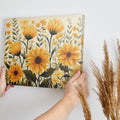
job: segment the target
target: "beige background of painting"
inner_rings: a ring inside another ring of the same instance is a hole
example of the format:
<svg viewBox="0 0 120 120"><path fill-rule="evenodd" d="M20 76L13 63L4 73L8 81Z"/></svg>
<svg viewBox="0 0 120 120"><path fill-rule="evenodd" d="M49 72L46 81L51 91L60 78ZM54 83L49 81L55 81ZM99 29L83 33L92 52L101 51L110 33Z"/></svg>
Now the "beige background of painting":
<svg viewBox="0 0 120 120"><path fill-rule="evenodd" d="M90 70L90 66L89 64L91 59L95 61L98 66L101 66L101 62L104 58L102 49L104 40L106 40L108 44L110 53L112 59L115 59L115 48L116 38L120 38L120 13L119 15L120 7L120 0L63 0L59 0L61 1L55 0L0 0L0 65L3 65L4 45L3 42L4 41L5 21L6 18L18 17L47 16L59 15L78 14L85 14L85 33L84 56L84 63L83 70L88 72L88 84L90 92L90 96L88 98L88 102L90 106L92 114L92 120L106 120L102 112L102 109L96 95L91 88L95 88L96 84L96 80L92 74ZM50 89L46 88L19 87L15 87L13 90L12 88L7 92L6 97L0 98L0 120L31 120L47 110L57 102L63 95L63 90ZM84 120L82 110L79 104L73 111L70 115L67 120Z"/></svg>

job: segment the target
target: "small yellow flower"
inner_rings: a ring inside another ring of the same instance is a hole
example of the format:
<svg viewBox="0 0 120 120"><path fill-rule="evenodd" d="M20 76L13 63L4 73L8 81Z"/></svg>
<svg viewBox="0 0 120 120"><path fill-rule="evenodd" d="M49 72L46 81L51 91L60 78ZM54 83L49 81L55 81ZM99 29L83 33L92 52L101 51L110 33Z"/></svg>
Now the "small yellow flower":
<svg viewBox="0 0 120 120"><path fill-rule="evenodd" d="M6 25L7 28L10 28L11 27L11 23L9 21Z"/></svg>
<svg viewBox="0 0 120 120"><path fill-rule="evenodd" d="M64 75L64 71L58 70L57 70L51 75L54 77L60 78Z"/></svg>
<svg viewBox="0 0 120 120"><path fill-rule="evenodd" d="M15 58L11 60L13 61L11 62L14 62L15 64L16 60Z"/></svg>
<svg viewBox="0 0 120 120"><path fill-rule="evenodd" d="M32 24L35 24L35 20L32 20Z"/></svg>
<svg viewBox="0 0 120 120"><path fill-rule="evenodd" d="M78 30L77 29L77 27L75 26L71 29L74 31Z"/></svg>
<svg viewBox="0 0 120 120"><path fill-rule="evenodd" d="M40 24L42 24L42 26L47 24L46 20L44 19L42 20L40 20Z"/></svg>
<svg viewBox="0 0 120 120"><path fill-rule="evenodd" d="M10 35L11 31L8 30L6 33L9 35Z"/></svg>
<svg viewBox="0 0 120 120"><path fill-rule="evenodd" d="M59 82L59 79L57 77L53 77L52 80L52 84L54 85Z"/></svg>
<svg viewBox="0 0 120 120"><path fill-rule="evenodd" d="M73 37L75 38L79 35L77 33L73 33Z"/></svg>
<svg viewBox="0 0 120 120"><path fill-rule="evenodd" d="M9 44L12 44L12 41L10 40L9 39L7 43Z"/></svg>
<svg viewBox="0 0 120 120"><path fill-rule="evenodd" d="M63 33L59 33L61 34L57 34L56 37L57 40L62 37L63 37Z"/></svg>
<svg viewBox="0 0 120 120"><path fill-rule="evenodd" d="M40 23L36 23L36 27L40 27Z"/></svg>

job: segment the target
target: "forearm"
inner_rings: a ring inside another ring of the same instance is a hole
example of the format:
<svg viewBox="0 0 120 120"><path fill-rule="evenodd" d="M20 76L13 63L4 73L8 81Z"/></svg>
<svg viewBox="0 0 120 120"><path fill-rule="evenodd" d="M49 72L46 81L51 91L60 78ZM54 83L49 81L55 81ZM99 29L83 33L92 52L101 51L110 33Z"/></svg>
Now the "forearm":
<svg viewBox="0 0 120 120"><path fill-rule="evenodd" d="M74 100L72 103L71 99L68 98L68 97L64 97L57 103L49 110L35 119L36 120L65 120L71 112L75 107L77 105L74 104Z"/></svg>

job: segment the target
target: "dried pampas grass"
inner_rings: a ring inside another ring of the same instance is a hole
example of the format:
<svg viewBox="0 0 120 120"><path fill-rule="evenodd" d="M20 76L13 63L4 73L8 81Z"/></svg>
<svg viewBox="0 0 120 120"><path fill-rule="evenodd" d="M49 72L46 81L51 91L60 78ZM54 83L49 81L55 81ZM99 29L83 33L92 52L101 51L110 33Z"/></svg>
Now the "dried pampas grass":
<svg viewBox="0 0 120 120"><path fill-rule="evenodd" d="M79 97L81 102L84 114L85 120L91 120L91 113L86 99L83 89L81 85L79 85L80 89L79 88L75 88L77 89L79 93Z"/></svg>
<svg viewBox="0 0 120 120"><path fill-rule="evenodd" d="M103 110L104 113L107 119L108 120L120 120L120 112L119 114L120 110L120 47L119 40L117 40L118 52L118 63L117 70L114 74L113 67L113 62L109 60L109 56L107 46L105 41L104 44L104 52L105 56L104 60L102 64L103 65L102 68L102 73L100 70L95 64L94 62L91 63L92 69L94 75L97 79L97 85L98 91L95 90L95 91L97 94L101 103Z"/></svg>

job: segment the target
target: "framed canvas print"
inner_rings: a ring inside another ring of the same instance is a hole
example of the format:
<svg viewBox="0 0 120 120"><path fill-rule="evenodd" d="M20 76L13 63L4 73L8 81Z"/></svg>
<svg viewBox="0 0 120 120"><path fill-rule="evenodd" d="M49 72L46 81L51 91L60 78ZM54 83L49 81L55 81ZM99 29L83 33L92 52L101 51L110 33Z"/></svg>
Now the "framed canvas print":
<svg viewBox="0 0 120 120"><path fill-rule="evenodd" d="M4 56L4 63L6 70L7 68L6 76L7 84L18 85L38 87L61 88L65 88L67 82L78 70L82 71L83 59L83 45L84 33L83 35L84 27L84 15L71 15L67 16L57 16L41 17L19 18L10 18L6 19L5 39Z"/></svg>

